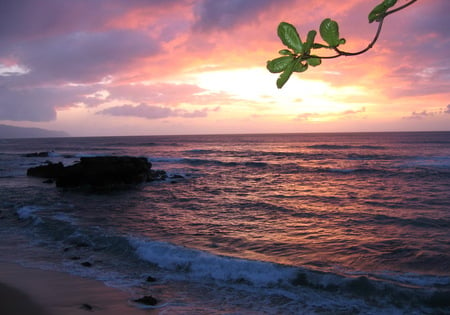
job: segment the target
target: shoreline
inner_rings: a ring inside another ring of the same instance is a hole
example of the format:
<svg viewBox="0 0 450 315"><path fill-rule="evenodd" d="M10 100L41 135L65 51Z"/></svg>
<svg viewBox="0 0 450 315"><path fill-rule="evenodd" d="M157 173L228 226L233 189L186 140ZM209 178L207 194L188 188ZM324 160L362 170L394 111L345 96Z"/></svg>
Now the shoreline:
<svg viewBox="0 0 450 315"><path fill-rule="evenodd" d="M98 315L120 315L125 314L136 315L157 313L149 309L141 309L133 306L130 302L131 296L125 292L108 286L99 281L75 276L60 272L24 267L17 264L0 261L0 313L7 315L22 315L26 314L45 315L86 315L93 311Z"/></svg>

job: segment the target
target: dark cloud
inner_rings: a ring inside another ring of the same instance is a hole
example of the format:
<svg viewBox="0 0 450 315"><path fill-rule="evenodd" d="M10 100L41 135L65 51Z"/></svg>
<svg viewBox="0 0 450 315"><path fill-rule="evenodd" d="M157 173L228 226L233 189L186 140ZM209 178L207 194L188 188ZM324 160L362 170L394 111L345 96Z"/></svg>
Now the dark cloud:
<svg viewBox="0 0 450 315"><path fill-rule="evenodd" d="M445 39L448 39L448 32L450 28L450 21L449 17L450 7L450 1L425 1L422 3L413 4L411 8L404 12L407 19L410 23L411 34L434 34Z"/></svg>
<svg viewBox="0 0 450 315"><path fill-rule="evenodd" d="M72 107L76 103L86 100L85 94L93 92L92 87L69 87L56 89L54 88L39 88L14 90L0 85L0 120L27 121L50 121L56 119L56 108Z"/></svg>
<svg viewBox="0 0 450 315"><path fill-rule="evenodd" d="M183 117L187 118L206 117L209 111L217 111L221 108L217 107L213 109L204 108L200 110L190 111L179 109L174 109L167 107L161 106L157 106L145 104L141 104L136 106L130 105L125 105L113 107L97 112L97 114L109 115L116 116L128 116L144 118L149 119L158 119L172 117Z"/></svg>
<svg viewBox="0 0 450 315"><path fill-rule="evenodd" d="M196 17L197 19L194 25L194 29L203 31L207 31L211 29L221 29L225 30L233 28L237 25L245 23L246 24L256 22L258 15L269 8L275 6L285 6L289 3L294 1L290 0L260 0L256 1L242 0L225 1L211 0L204 0L199 2L196 8Z"/></svg>
<svg viewBox="0 0 450 315"><path fill-rule="evenodd" d="M25 65L30 71L27 75L21 76L21 80L31 84L38 82L64 83L69 82L88 82L99 81L104 77L122 70L125 65L132 63L139 59L153 55L160 51L159 45L145 33L141 31L114 30L109 32L95 33L73 33L58 37L41 40L29 41L16 45L13 52L21 64Z"/></svg>
<svg viewBox="0 0 450 315"><path fill-rule="evenodd" d="M423 110L419 112L413 111L410 116L403 117L403 119L412 120L419 120L431 117L440 116L448 114L450 114L450 103L445 109L441 109L433 111L425 110Z"/></svg>
<svg viewBox="0 0 450 315"><path fill-rule="evenodd" d="M425 110L421 111L423 112L412 112L410 116L404 117L402 118L406 119L415 120L420 120L428 117L435 116L435 113L433 112L429 112Z"/></svg>
<svg viewBox="0 0 450 315"><path fill-rule="evenodd" d="M129 0L125 1L119 0L96 0L94 4L91 0L62 1L60 0L40 0L37 2L34 0L2 0L0 3L0 41L14 41L40 38L50 36L55 36L66 33L75 31L90 31L102 29L109 21L113 21L134 9L159 8L169 11L172 6L179 5L185 1L179 0Z"/></svg>

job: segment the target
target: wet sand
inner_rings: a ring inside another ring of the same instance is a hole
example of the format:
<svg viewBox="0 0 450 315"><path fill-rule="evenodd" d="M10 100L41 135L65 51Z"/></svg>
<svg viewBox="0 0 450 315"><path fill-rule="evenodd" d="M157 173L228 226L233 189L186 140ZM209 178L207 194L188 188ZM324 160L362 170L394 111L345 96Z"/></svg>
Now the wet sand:
<svg viewBox="0 0 450 315"><path fill-rule="evenodd" d="M92 312L97 315L154 314L156 310L137 308L129 302L132 297L125 292L105 286L102 282L69 275L64 273L23 267L19 265L0 262L0 315L24 315L28 314L39 315L86 315Z"/></svg>

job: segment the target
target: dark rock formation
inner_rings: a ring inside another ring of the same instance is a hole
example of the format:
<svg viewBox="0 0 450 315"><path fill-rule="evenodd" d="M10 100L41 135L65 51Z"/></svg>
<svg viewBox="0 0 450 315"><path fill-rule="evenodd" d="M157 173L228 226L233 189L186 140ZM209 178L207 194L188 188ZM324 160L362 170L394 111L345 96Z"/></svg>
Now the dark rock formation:
<svg viewBox="0 0 450 315"><path fill-rule="evenodd" d="M64 166L61 162L57 163L48 162L46 163L48 164L30 168L27 171L27 176L31 176L35 177L46 178L50 179L51 178L56 178L63 172Z"/></svg>
<svg viewBox="0 0 450 315"><path fill-rule="evenodd" d="M80 307L82 309L87 311L91 311L95 308L94 307L87 303L83 303Z"/></svg>
<svg viewBox="0 0 450 315"><path fill-rule="evenodd" d="M103 157L87 157L81 158L79 163L66 167L62 173L56 179L56 185L59 187L75 187L88 185L94 187L107 187L133 185L148 181L150 176L151 163L146 158L130 157L125 156L121 157L109 156Z"/></svg>
<svg viewBox="0 0 450 315"><path fill-rule="evenodd" d="M152 277L153 276L149 276L146 278L146 282L156 282L157 281L156 278Z"/></svg>
<svg viewBox="0 0 450 315"><path fill-rule="evenodd" d="M138 299L135 299L134 302L140 303L145 305L149 305L152 306L157 304L158 302L154 297L150 296L144 296Z"/></svg>
<svg viewBox="0 0 450 315"><path fill-rule="evenodd" d="M166 172L151 170L151 164L145 157L115 156L102 156L98 157L82 157L79 162L69 166L64 167L62 163L56 163L47 162L47 165L29 168L26 175L30 176L55 179L57 187L69 188L82 187L88 187L97 190L108 190L127 187L154 180L161 180L167 177Z"/></svg>
<svg viewBox="0 0 450 315"><path fill-rule="evenodd" d="M26 157L49 157L49 152L35 152L31 153L27 153L22 156Z"/></svg>

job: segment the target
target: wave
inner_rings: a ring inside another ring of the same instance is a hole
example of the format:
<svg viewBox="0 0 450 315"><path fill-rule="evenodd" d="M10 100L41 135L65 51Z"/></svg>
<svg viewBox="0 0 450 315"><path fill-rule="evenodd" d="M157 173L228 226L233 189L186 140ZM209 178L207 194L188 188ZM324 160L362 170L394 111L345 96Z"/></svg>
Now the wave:
<svg viewBox="0 0 450 315"><path fill-rule="evenodd" d="M44 235L44 239L53 238L52 244L59 244L71 261L67 262L73 272L87 273L91 276L98 272L104 272L105 264L115 266L126 266L132 275L134 266L142 266L142 262L158 268L166 280L175 280L209 284L213 283L240 289L249 289L255 292L261 290L276 290L279 294L289 297L295 296L299 292L311 289L315 292L331 293L354 298L379 298L392 303L409 303L412 297L427 303L436 298L435 293L445 295L450 286L450 277L431 276L388 272L376 274L324 271L258 260L253 260L219 255L170 243L132 235L122 235L96 227L81 226L70 215L48 214L45 208L37 206L26 206L16 209L20 219L33 223L27 226L41 233L32 232L35 238ZM97 259L91 268L80 267L80 263L73 260L75 255L82 254L88 257L97 256L103 253L107 255L108 259ZM107 280L111 283L123 281L123 277L117 273L117 280L112 272ZM133 260L137 259L136 265Z"/></svg>
<svg viewBox="0 0 450 315"><path fill-rule="evenodd" d="M238 161L240 162L232 161L225 161L214 159L206 159L184 158L160 157L152 157L148 158L150 162L171 163L182 163L194 166L209 165L215 165L229 167L243 166L252 167L265 167L269 165L269 163L257 161Z"/></svg>
<svg viewBox="0 0 450 315"><path fill-rule="evenodd" d="M427 306L437 300L438 308L447 302L441 301L448 297L448 289L450 285L450 277L428 276L424 275L388 273L373 274L367 273L345 273L327 272L262 261L243 259L217 255L164 242L133 238L129 238L130 244L134 247L137 254L141 259L170 272L176 280L187 279L198 282L213 281L222 285L227 284L251 287L256 290L277 289L279 294L290 296L301 290L313 289L316 293L323 292L328 292L352 298L377 299L390 304L408 304L412 300L418 301ZM423 307L415 303L415 307Z"/></svg>
<svg viewBox="0 0 450 315"><path fill-rule="evenodd" d="M416 157L412 159L401 165L401 166L406 167L422 167L443 168L450 168L450 156L431 156L427 157Z"/></svg>
<svg viewBox="0 0 450 315"><path fill-rule="evenodd" d="M23 220L31 219L32 220L37 224L42 222L42 221L36 213L42 210L42 207L36 206L24 206L19 208L16 212L19 218Z"/></svg>
<svg viewBox="0 0 450 315"><path fill-rule="evenodd" d="M295 277L296 268L260 261L254 261L230 257L219 256L198 250L192 249L158 241L153 241L134 238L129 238L129 242L135 249L138 256L142 259L167 270L188 273L190 277L201 279L205 278L229 282L245 283L260 286L264 286L273 285L291 279Z"/></svg>
<svg viewBox="0 0 450 315"><path fill-rule="evenodd" d="M333 150L337 150L358 149L363 149L378 150L382 150L387 148L383 146L363 145L339 145L321 144L317 144L315 145L306 146L307 148L314 149Z"/></svg>

